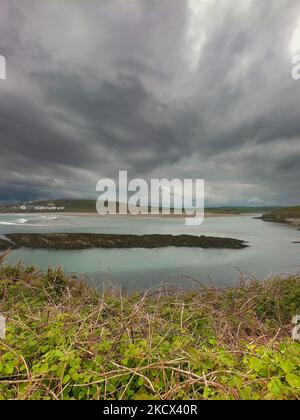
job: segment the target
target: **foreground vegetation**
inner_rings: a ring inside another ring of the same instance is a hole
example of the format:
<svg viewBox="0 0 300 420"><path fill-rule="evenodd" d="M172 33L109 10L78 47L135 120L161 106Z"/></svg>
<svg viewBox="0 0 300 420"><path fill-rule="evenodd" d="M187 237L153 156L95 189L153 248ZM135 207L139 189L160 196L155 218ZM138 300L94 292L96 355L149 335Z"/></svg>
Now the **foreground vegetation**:
<svg viewBox="0 0 300 420"><path fill-rule="evenodd" d="M87 287L84 282L68 277L59 269L42 273L33 268L16 267L0 267L0 312L7 317L7 331L5 340L0 340L0 399L285 399L300 399L300 344L291 340L292 317L300 312L300 278L275 279L263 282L253 281L241 284L234 289L224 290L202 287L192 292L162 289L129 295L123 294L117 289L101 293Z"/></svg>

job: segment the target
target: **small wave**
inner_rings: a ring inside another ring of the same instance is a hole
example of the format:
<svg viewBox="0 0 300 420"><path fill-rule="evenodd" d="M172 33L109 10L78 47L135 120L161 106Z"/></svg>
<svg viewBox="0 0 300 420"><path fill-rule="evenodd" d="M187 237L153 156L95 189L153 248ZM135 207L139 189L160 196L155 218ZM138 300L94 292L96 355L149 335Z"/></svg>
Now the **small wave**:
<svg viewBox="0 0 300 420"><path fill-rule="evenodd" d="M0 221L0 225L19 225L19 223L9 222L2 221L1 223Z"/></svg>
<svg viewBox="0 0 300 420"><path fill-rule="evenodd" d="M11 226L24 226L25 224L25 222L8 222L2 221L1 220L0 225ZM47 225L39 224L30 224L26 222L26 226L33 227L47 227Z"/></svg>
<svg viewBox="0 0 300 420"><path fill-rule="evenodd" d="M64 225L66 224L65 218L58 216L41 215L41 216L29 218L30 219L21 218L10 221L0 221L0 225L9 226L18 226L39 227L43 227L52 226L57 224Z"/></svg>
<svg viewBox="0 0 300 420"><path fill-rule="evenodd" d="M7 222L5 221L0 222L1 225L23 225L27 223L28 223L28 219L18 219L16 220L11 222Z"/></svg>
<svg viewBox="0 0 300 420"><path fill-rule="evenodd" d="M68 225L66 217L56 216L42 215L33 222L30 223L37 223L37 221L41 221L41 219L43 223L47 223L47 226L63 226Z"/></svg>

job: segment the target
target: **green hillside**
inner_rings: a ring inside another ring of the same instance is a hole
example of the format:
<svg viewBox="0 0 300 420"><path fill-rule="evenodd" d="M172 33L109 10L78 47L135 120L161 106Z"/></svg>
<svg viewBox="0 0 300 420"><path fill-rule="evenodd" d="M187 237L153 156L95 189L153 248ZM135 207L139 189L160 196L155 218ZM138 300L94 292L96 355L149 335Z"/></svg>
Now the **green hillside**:
<svg viewBox="0 0 300 420"><path fill-rule="evenodd" d="M53 200L50 199L46 200L40 200L36 201L19 203L9 204L4 204L0 205L0 213L26 212L28 213L36 211L35 207L49 207L50 204L58 208L60 212L89 212L93 213L96 212L96 199L59 199ZM225 214L233 214L256 213L265 213L279 208L271 207L237 207L233 206L231 207L206 207L205 211L208 213ZM21 208L22 205L26 206L26 210ZM117 204L117 210L118 208L118 202ZM149 206L149 211L151 209Z"/></svg>
<svg viewBox="0 0 300 420"><path fill-rule="evenodd" d="M80 199L76 200L70 199L64 199L52 200L43 200L31 202L12 204L0 205L0 212L4 213L5 212L9 213L12 212L29 212L38 211L33 208L38 207L43 207L41 206L49 207L50 204L60 209L63 208L63 210L58 210L65 212L96 212L96 200L94 199L84 200ZM21 209L22 204L26 206L26 210Z"/></svg>
<svg viewBox="0 0 300 420"><path fill-rule="evenodd" d="M258 207L260 206L252 207L243 206L237 207L238 206L235 206L231 207L206 207L205 210L206 212L219 213L226 214L226 213L230 214L234 214L255 213L262 213L271 211L275 209L279 209L279 207L271 206Z"/></svg>
<svg viewBox="0 0 300 420"><path fill-rule="evenodd" d="M76 200L71 199L67 200L65 199L61 199L59 200L52 200L51 203L55 204L55 206L59 207L63 207L65 208L64 212L96 212L96 200L94 199L87 199L89 200L81 199ZM48 201L43 201L35 202L36 205L43 205L47 206L48 202L49 203L49 199Z"/></svg>
<svg viewBox="0 0 300 420"><path fill-rule="evenodd" d="M275 209L267 213L262 216L262 220L271 222L284 223L289 223L289 219L300 219L300 206L292 206L294 207L289 207L285 208Z"/></svg>

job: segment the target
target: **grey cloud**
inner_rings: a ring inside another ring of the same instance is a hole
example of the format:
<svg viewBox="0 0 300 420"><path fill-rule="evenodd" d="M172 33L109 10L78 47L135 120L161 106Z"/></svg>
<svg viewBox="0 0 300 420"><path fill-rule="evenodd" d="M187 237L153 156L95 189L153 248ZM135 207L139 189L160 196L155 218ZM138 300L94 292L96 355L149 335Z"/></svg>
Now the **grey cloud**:
<svg viewBox="0 0 300 420"><path fill-rule="evenodd" d="M300 16L300 6L298 0L249 0L238 3L234 0L216 1L148 0L77 2L23 0L3 0L0 21L0 53L6 56L9 70L8 79L0 84L0 134L1 156L0 200L72 196L92 197L99 176L116 177L119 170L128 169L131 176L190 177L201 176L206 178L209 204L238 203L294 204L300 201L300 194L297 181L300 175L299 155L300 151L300 82L292 81L290 42Z"/></svg>

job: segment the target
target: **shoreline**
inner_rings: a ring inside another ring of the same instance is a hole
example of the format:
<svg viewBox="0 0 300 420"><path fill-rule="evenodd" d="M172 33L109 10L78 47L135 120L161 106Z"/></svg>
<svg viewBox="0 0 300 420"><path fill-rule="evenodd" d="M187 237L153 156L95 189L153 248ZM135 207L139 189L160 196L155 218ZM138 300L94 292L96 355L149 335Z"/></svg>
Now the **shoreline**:
<svg viewBox="0 0 300 420"><path fill-rule="evenodd" d="M300 226L300 218L281 218L263 215L262 217L258 217L258 220L269 223L282 224L288 225L292 227L299 228Z"/></svg>
<svg viewBox="0 0 300 420"><path fill-rule="evenodd" d="M123 218L180 218L193 217L185 214L150 214L152 213L146 214L133 215L131 214L114 214L100 215L96 212L17 212L1 213L0 211L0 218L2 214L4 216L19 215L23 216L30 215L44 215L71 216L92 217ZM258 215L258 213L234 213L204 212L204 218L225 217L252 217Z"/></svg>
<svg viewBox="0 0 300 420"><path fill-rule="evenodd" d="M87 216L97 217L97 216L101 217L116 218L114 217L123 218L177 218L181 218L192 217L184 214L144 214L134 215L130 214L124 215L117 214L113 215L110 214L106 215L99 215L96 211L95 213L83 212L84 213L76 212L66 212L59 215L74 216L78 216L89 217ZM241 213L237 214L233 213L221 213L207 212L204 214L204 218L209 217L225 217L248 216L252 216L256 214L245 213Z"/></svg>

